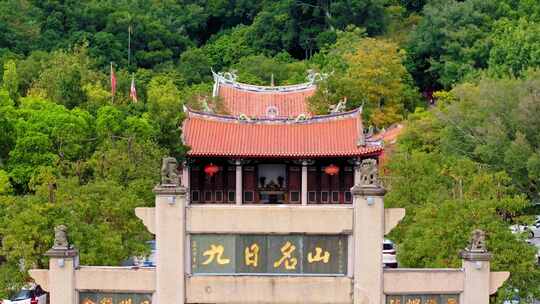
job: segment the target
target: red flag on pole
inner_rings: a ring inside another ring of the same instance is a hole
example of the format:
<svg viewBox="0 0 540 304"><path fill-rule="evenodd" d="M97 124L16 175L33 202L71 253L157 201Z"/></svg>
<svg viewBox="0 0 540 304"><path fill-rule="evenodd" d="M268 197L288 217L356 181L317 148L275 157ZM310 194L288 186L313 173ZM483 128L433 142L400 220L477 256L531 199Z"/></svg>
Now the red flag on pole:
<svg viewBox="0 0 540 304"><path fill-rule="evenodd" d="M134 101L132 102L136 103L138 102L136 88L135 86L134 75L132 75L132 79L130 91L130 98Z"/></svg>
<svg viewBox="0 0 540 304"><path fill-rule="evenodd" d="M114 100L114 96L116 91L116 77L114 71L112 61L111 64L110 76L111 88L111 94Z"/></svg>

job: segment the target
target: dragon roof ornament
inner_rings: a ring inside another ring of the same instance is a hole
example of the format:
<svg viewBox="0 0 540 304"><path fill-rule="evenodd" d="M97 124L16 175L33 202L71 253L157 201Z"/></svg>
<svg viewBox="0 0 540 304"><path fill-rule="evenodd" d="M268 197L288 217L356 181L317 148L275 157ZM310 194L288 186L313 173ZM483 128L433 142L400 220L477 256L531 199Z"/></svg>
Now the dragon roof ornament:
<svg viewBox="0 0 540 304"><path fill-rule="evenodd" d="M328 74L317 73L312 70L308 71L307 82L293 85L275 86L265 86L255 85L238 82L237 79L236 71L232 70L228 72L216 72L212 70L213 77L215 82L214 95L218 94L217 93L217 88L220 84L224 84L243 90L257 92L292 92L305 90L309 89L313 89L315 87L315 83L326 78Z"/></svg>

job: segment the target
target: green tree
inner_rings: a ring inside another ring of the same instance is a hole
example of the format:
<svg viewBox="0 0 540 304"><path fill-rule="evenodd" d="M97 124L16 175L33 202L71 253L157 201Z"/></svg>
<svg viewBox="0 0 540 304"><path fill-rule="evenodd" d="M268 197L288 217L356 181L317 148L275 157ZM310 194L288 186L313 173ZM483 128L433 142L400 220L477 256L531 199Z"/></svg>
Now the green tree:
<svg viewBox="0 0 540 304"><path fill-rule="evenodd" d="M452 0L450 1L434 1L427 4L423 10L424 17L412 33L407 48L409 70L421 88L428 89L449 88L461 80L464 76L476 73L477 68L486 68L489 55L489 35L492 29L493 20L499 17L500 12L495 1L469 0L463 2Z"/></svg>
<svg viewBox="0 0 540 304"><path fill-rule="evenodd" d="M15 133L16 111L13 100L9 96L8 92L4 90L0 90L0 134L3 134L0 137L0 168L4 164L7 158L9 152L14 146L16 137Z"/></svg>
<svg viewBox="0 0 540 304"><path fill-rule="evenodd" d="M13 190L9 180L9 177L6 171L2 170L0 170L0 196L3 195L7 195L11 194Z"/></svg>
<svg viewBox="0 0 540 304"><path fill-rule="evenodd" d="M129 256L141 254L147 251L144 241L149 239L149 234L134 213L134 207L145 205L144 201L112 180L99 180L81 186L76 178L57 179L56 199L54 203L49 202L49 188L47 184L38 185L36 194L22 197L0 197L0 204L4 216L0 218L0 235L2 235L2 245L0 254L6 258L6 264L1 268L11 273L5 281L0 281L0 290L7 290L17 283L21 283L25 276L20 274L17 265L21 265L24 271L31 268L45 268L47 259L42 255L52 246L54 226L61 224L69 226L70 240L79 250L82 265L118 265Z"/></svg>
<svg viewBox="0 0 540 304"><path fill-rule="evenodd" d="M489 63L489 70L494 72L499 75L506 75L519 76L529 68L536 68L540 67L540 23L529 21L523 18L517 21L502 20L494 25L495 29L492 38L492 47L490 51L488 65Z"/></svg>
<svg viewBox="0 0 540 304"><path fill-rule="evenodd" d="M410 84L410 78L403 64L404 54L399 50L397 45L388 41L369 38L362 38L356 44L344 46L346 50L330 51L328 56L339 56L329 60L330 64L326 68L336 66L337 68L327 81L322 82L316 95L311 99L312 107L317 113L326 112L329 106L336 103L343 98L347 98L349 108L355 108L363 105L364 113L369 122L379 127L383 127L395 122L402 120L405 113L414 109L418 98ZM344 36L338 39L337 47L342 45Z"/></svg>
<svg viewBox="0 0 540 304"><path fill-rule="evenodd" d="M540 288L536 283L540 278L540 270L535 264L535 248L524 242L525 236L513 235L508 227L512 223L531 220L525 214L537 197L539 158L536 152L539 144L538 135L532 130L538 127L538 119L529 113L537 112L536 92L534 88L538 85L538 72L526 74L525 79L483 79L477 84L461 84L449 92L436 93L439 100L437 107L427 111L420 110L409 116L406 132L400 137L397 150L386 165L386 182L390 191L386 197L386 204L390 207L404 207L408 210L405 219L391 235L399 244L398 260L404 267L459 267L460 263L457 253L464 247L471 231L478 227L488 232L488 248L494 255L492 269L510 271L512 276L497 296L498 304L518 290L522 297L540 295Z"/></svg>
<svg viewBox="0 0 540 304"><path fill-rule="evenodd" d="M16 61L10 60L4 64L4 71L2 79L3 85L3 89L8 92L11 99L16 100L18 99L19 89L19 78L17 74L17 70L15 62Z"/></svg>
<svg viewBox="0 0 540 304"><path fill-rule="evenodd" d="M160 131L158 139L158 142L172 153L180 156L184 150L181 140L180 127L184 117L179 89L175 85L173 81L169 78L164 76L155 76L150 82L148 89L148 103L147 101L148 113L153 121L158 122Z"/></svg>

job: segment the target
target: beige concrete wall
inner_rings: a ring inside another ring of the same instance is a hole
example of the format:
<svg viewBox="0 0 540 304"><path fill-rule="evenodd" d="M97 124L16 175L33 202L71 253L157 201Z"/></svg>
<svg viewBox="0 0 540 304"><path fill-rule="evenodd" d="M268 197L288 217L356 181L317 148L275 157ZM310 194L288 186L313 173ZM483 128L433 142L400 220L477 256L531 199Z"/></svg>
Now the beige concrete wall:
<svg viewBox="0 0 540 304"><path fill-rule="evenodd" d="M490 285L490 261L475 261L463 260L463 268L465 273L464 278L464 291L462 299L464 304L475 303L489 303Z"/></svg>
<svg viewBox="0 0 540 304"><path fill-rule="evenodd" d="M141 268L135 269L127 267L82 267L75 271L75 278L76 282L75 286L77 290L101 290L105 292L110 291L114 291L119 292L123 291L150 292L154 292L156 287L156 274L154 268Z"/></svg>
<svg viewBox="0 0 540 304"><path fill-rule="evenodd" d="M48 291L50 291L49 280L49 270L45 269L32 269L28 271L31 278L32 277L37 284L41 286L43 290Z"/></svg>
<svg viewBox="0 0 540 304"><path fill-rule="evenodd" d="M385 220L384 224L385 226L385 230L384 235L389 234L398 223L405 217L406 211L404 208L385 208L384 210Z"/></svg>
<svg viewBox="0 0 540 304"><path fill-rule="evenodd" d="M250 276L194 276L187 279L186 286L187 303L277 303L281 304L296 303L308 303L312 304L325 303L348 304L352 303L352 282L350 278L342 277L297 277L275 276L258 277Z"/></svg>
<svg viewBox="0 0 540 304"><path fill-rule="evenodd" d="M381 304L384 299L383 294L382 247L385 228L384 227L384 209L383 196L363 196L358 194L359 190L355 189L356 186L352 188L354 204L354 273L354 304Z"/></svg>
<svg viewBox="0 0 540 304"><path fill-rule="evenodd" d="M352 234L353 218L353 211L352 206L255 206L243 205L239 206L231 205L210 205L198 206L192 205L187 208L187 232L192 233L281 233L285 234L292 233L325 234Z"/></svg>
<svg viewBox="0 0 540 304"><path fill-rule="evenodd" d="M418 293L416 294L429 293L454 294L461 293L464 289L464 281L465 273L460 269L385 269L383 276L384 278L384 294L397 294Z"/></svg>
<svg viewBox="0 0 540 304"><path fill-rule="evenodd" d="M509 272L491 272L490 275L490 289L489 294L492 295L497 292L498 288L500 288L505 281L509 278L510 274Z"/></svg>
<svg viewBox="0 0 540 304"><path fill-rule="evenodd" d="M143 223L147 229L150 233L155 234L155 225L156 221L155 212L155 208L153 207L139 207L135 208L135 213L137 217L143 221Z"/></svg>
<svg viewBox="0 0 540 304"><path fill-rule="evenodd" d="M76 262L73 258L51 258L49 261L49 280L50 302L56 304L70 304L77 303L75 288L75 279L74 270Z"/></svg>
<svg viewBox="0 0 540 304"><path fill-rule="evenodd" d="M156 253L156 304L183 304L185 297L184 276L185 278L185 249L186 243L185 220L186 192L185 188L179 187L170 188L157 186L154 190L156 194L155 213Z"/></svg>

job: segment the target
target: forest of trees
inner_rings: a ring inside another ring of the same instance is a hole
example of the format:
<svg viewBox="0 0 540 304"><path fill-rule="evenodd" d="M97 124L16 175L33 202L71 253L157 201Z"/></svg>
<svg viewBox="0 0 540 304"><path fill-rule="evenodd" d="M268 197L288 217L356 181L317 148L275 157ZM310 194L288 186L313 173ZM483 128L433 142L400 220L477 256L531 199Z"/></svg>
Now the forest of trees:
<svg viewBox="0 0 540 304"><path fill-rule="evenodd" d="M27 277L26 269L46 266L47 260L42 254L51 247L53 226L63 223L70 227L70 238L80 250L81 264L117 265L130 256L146 252L145 241L151 238L134 214L133 208L153 204L152 186L158 181L160 158L166 154L182 158L187 148L181 142L182 105L200 108L202 99L218 110L220 100L211 100L212 72L235 70L241 82L269 85L272 77L278 85L304 82L308 69L330 74L310 101L314 113L327 113L328 107L346 96L349 109L363 105L366 124L381 129L402 121L407 127L385 169L388 206L407 207L407 216L390 237L399 244L398 260L404 267L459 267L458 251L464 247L471 230L480 227L488 232L488 248L494 253L493 270L510 270L513 276L493 301L499 302L513 292L540 297L540 269L534 265L534 249L507 229L511 223L531 221L535 203L540 202L540 69L540 18L540 3L535 0L264 0L189 0L185 1L109 0L68 1L46 0L6 0L0 2L0 142L0 297L19 287ZM111 63L118 81L117 93L112 97L109 82ZM138 103L128 98L132 76L137 86Z"/></svg>

